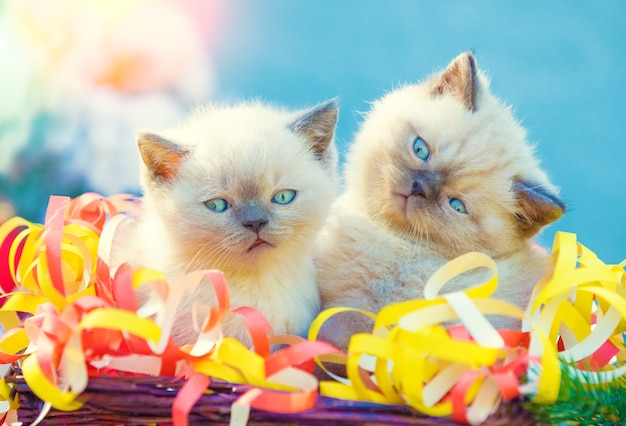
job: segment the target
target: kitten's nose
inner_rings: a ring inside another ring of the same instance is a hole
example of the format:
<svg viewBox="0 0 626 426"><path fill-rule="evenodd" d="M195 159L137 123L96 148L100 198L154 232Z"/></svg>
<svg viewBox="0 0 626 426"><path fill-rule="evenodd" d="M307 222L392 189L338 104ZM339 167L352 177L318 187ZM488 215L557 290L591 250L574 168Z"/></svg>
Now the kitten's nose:
<svg viewBox="0 0 626 426"><path fill-rule="evenodd" d="M430 172L420 172L422 173L417 173L414 177L411 188L411 195L418 196L424 198L429 199L435 196L439 189L439 179L436 173Z"/></svg>
<svg viewBox="0 0 626 426"><path fill-rule="evenodd" d="M252 230L257 233L268 223L267 219L263 218L261 219L251 220L245 221L241 224L245 227Z"/></svg>
<svg viewBox="0 0 626 426"><path fill-rule="evenodd" d="M266 211L259 205L254 203L244 203L239 209L237 213L239 220L243 227L251 230L257 233L268 224L268 216Z"/></svg>

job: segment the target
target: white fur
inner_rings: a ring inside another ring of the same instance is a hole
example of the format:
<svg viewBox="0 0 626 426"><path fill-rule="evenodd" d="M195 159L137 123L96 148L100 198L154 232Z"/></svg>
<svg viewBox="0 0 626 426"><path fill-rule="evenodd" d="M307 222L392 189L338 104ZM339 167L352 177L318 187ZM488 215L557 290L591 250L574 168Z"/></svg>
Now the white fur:
<svg viewBox="0 0 626 426"><path fill-rule="evenodd" d="M441 81L439 73L420 84L401 87L374 102L351 147L345 166L345 191L335 203L330 217L318 240L316 258L323 309L336 306L346 306L364 309L375 313L388 304L423 296L423 286L431 275L448 261L466 252L479 251L494 257L499 269L500 284L495 296L524 308L534 284L548 271L550 262L544 251L535 249L516 217L519 207L512 185L516 178L531 181L556 194L556 188L549 182L526 139L526 132L513 117L509 108L490 93L487 78L478 71L477 109L473 111L451 94L435 95L433 89ZM333 318L319 335L323 338L345 349L352 333L371 330L371 322L356 314L345 314ZM412 176L419 171L433 171L442 175L444 182L435 200L426 202L410 194ZM430 145L431 157L426 161L419 160L413 151L412 143L418 134ZM455 283L457 288L478 283L485 271L478 270L460 277ZM461 199L470 212L465 215L454 211L448 203L451 198ZM468 56L462 55L454 61L468 61ZM396 194L403 191L408 198L404 199Z"/></svg>
<svg viewBox="0 0 626 426"><path fill-rule="evenodd" d="M196 112L186 123L175 129L159 132L160 136L190 150L171 182L156 184L145 166L141 182L144 189L143 212L124 250L132 266L152 267L165 273L170 280L178 274L200 269L219 269L225 274L230 290L232 307L253 306L269 320L277 334L291 333L304 334L319 309L319 297L311 251L312 244L327 215L335 193L335 172L336 154L333 142L328 149L329 160L327 166L314 156L304 136L287 128L300 114L276 110L258 103L249 103L230 107L209 106ZM250 201L259 202L269 209L269 224L258 235L273 245L248 254L248 249L257 238L257 234L239 224L234 212L239 205ZM177 343L190 343L196 335L191 326L190 305L195 303L214 304L212 289L206 287L187 299L180 312L173 333ZM238 318L228 318L225 323L224 334L248 342L247 333ZM297 190L296 199L289 205L280 205L270 202L276 192L285 189ZM232 207L221 214L207 209L203 202L217 197L226 199Z"/></svg>

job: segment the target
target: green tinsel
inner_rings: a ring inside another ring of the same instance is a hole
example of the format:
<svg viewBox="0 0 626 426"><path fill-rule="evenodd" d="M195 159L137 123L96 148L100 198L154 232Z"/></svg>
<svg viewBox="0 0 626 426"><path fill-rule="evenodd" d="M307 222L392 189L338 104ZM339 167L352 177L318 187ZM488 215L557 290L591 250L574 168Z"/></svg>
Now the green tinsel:
<svg viewBox="0 0 626 426"><path fill-rule="evenodd" d="M552 404L543 404L530 401L524 403L525 408L532 413L538 424L555 425L626 425L626 380L624 376L607 383L591 385L585 383L578 378L573 371L564 364L562 368L562 378L558 397L556 402Z"/></svg>

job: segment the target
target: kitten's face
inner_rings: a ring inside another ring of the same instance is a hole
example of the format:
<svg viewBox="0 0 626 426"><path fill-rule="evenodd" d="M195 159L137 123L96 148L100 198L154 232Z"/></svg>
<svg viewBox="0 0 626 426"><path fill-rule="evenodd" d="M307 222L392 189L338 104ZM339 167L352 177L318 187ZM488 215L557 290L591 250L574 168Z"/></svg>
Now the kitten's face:
<svg viewBox="0 0 626 426"><path fill-rule="evenodd" d="M261 268L280 266L281 262L289 262L290 255L299 255L309 250L311 242L327 215L335 190L333 133L337 115L336 107L331 102L301 116L278 112L259 105L248 105L227 109L210 109L199 114L182 128L163 134L164 139L183 150L173 176L154 175L154 168L167 172L169 162L155 163L149 158L155 143L144 142L142 155L148 167L143 183L149 208L156 209L178 244L171 251L188 270L216 268L228 273L254 273ZM159 153L160 159L167 158L169 148Z"/></svg>
<svg viewBox="0 0 626 426"><path fill-rule="evenodd" d="M398 89L374 104L357 137L346 166L347 192L353 194L353 202L360 204L369 216L402 237L449 257L477 249L495 257L514 251L542 226L559 217L564 205L554 196L555 190L533 156L532 149L525 140L525 133L506 108L489 93L486 80L477 73L473 58L461 55L442 73L421 84Z"/></svg>

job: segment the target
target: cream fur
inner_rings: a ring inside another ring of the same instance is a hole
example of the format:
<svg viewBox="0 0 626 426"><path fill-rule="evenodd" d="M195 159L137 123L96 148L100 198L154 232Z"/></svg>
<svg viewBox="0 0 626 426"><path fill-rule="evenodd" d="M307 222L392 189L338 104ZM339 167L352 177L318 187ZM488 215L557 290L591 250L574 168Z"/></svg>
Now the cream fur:
<svg viewBox="0 0 626 426"><path fill-rule="evenodd" d="M274 109L259 103L250 103L229 107L210 106L196 112L186 123L175 129L158 132L158 136L190 152L181 160L174 177L168 180L155 178L149 166L142 164L143 208L142 215L134 229L118 246L126 259L134 267L150 267L164 272L169 279L181 273L201 269L219 269L225 274L230 290L232 307L253 306L269 320L277 334L291 333L304 334L319 309L319 297L311 251L312 244L326 217L335 194L337 156L332 139L337 117L337 106L331 102L318 122L311 125L313 133L296 131L289 126L311 111L291 113ZM204 287L188 298L179 311L173 335L178 344L191 343L197 334L193 329L190 315L192 303L214 304L214 296L211 287ZM238 209L246 203L261 207L267 214L268 224L257 233L245 227L237 217ZM224 334L248 342L247 333L239 319L234 317L225 320ZM295 200L286 206L271 202L272 196L285 188L298 191ZM226 199L232 207L222 213L209 211L203 202L217 197ZM327 138L323 158L316 154L308 137L316 131ZM272 245L247 252L257 238L261 238Z"/></svg>
<svg viewBox="0 0 626 426"><path fill-rule="evenodd" d="M500 284L496 296L525 308L533 285L549 270L550 260L546 252L533 246L530 238L543 224L540 216L529 232L515 215L522 215L519 199L513 188L514 180L530 181L556 197L557 190L548 180L526 139L526 133L513 116L510 109L489 92L488 80L480 71L476 71L476 110L450 87L444 86L441 94L435 90L447 74L474 57L466 53L456 58L446 70L419 84L400 87L374 102L352 144L345 167L345 191L335 204L330 217L318 241L316 257L323 309L338 306L362 308L375 313L388 304L423 296L423 286L432 273L448 261L466 252L480 251L494 257L499 269ZM335 317L322 330L321 337L345 349L351 334L371 328L371 322L356 314L343 314ZM420 171L435 173L441 180L441 187L432 203L410 194L412 177ZM430 145L430 159L421 161L413 151L413 141L418 134ZM467 208L469 214L460 214L449 207L450 198L459 198ZM458 278L457 287L474 281L483 270ZM548 206L556 217L562 213L562 203L555 208Z"/></svg>

